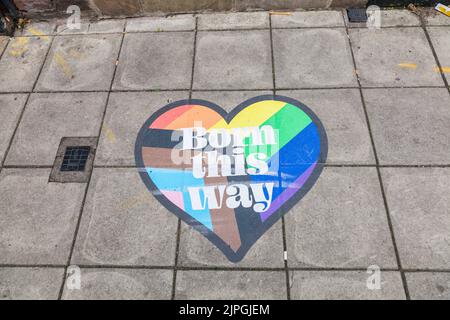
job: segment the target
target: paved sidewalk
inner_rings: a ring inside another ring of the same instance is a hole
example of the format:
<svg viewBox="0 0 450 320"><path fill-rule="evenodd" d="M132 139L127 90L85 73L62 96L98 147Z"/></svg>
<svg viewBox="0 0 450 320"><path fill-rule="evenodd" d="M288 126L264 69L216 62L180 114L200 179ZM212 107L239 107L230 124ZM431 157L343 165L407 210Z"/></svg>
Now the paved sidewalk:
<svg viewBox="0 0 450 320"><path fill-rule="evenodd" d="M189 15L166 18L144 18L83 23L80 31L66 30L62 21L36 22L12 39L0 39L0 299L81 299L98 298L179 299L407 299L450 298L450 38L450 18L437 14L422 20L408 11L383 11L381 30L348 26L341 11L296 12L289 15L271 15L267 12ZM150 115L170 102L189 98L206 99L230 111L246 99L265 94L277 94L301 101L317 114L327 130L329 152L324 171L310 192L260 239L240 263L231 263L203 236L181 222L150 194L135 169L134 146L139 129ZM92 176L88 183L50 183L49 176L62 137L99 137ZM72 290L63 283L67 267L75 265L81 268L82 290ZM381 289L369 291L367 284L369 265L381 268Z"/></svg>

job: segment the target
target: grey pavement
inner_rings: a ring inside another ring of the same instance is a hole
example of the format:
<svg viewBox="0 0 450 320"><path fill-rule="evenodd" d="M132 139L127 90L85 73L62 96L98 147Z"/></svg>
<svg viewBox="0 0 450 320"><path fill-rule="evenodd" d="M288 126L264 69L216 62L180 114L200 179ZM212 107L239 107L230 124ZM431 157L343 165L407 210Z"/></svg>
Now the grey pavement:
<svg viewBox="0 0 450 320"><path fill-rule="evenodd" d="M342 11L312 11L278 15L267 12L186 15L83 22L81 30L68 30L61 20L34 22L12 39L0 38L0 299L435 299L450 299L450 87L450 18L433 14L422 19L405 10L383 11L381 30L349 25ZM262 237L240 263L230 263L215 246L164 208L148 191L135 168L134 146L139 129L147 118L169 102L191 98L210 100L229 111L246 99L265 94L279 94L299 100L316 113L323 123L329 139L329 155L322 174L313 189ZM92 175L87 183L49 183L49 176L62 137L99 137ZM380 267L380 289L368 287L368 267ZM69 266L79 266L81 274L81 289L70 287Z"/></svg>

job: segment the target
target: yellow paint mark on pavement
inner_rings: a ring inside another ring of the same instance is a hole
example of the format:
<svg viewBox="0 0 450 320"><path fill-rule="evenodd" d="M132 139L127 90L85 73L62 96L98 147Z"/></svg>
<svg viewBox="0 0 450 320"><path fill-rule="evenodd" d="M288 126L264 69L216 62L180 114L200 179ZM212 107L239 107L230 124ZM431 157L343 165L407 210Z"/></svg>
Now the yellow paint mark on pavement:
<svg viewBox="0 0 450 320"><path fill-rule="evenodd" d="M417 64L413 63L402 63L398 64L399 67L409 69L415 69L417 68Z"/></svg>
<svg viewBox="0 0 450 320"><path fill-rule="evenodd" d="M45 35L45 33L39 30L32 27L29 27L28 30L32 35L37 36L46 41L50 40L49 39L49 37Z"/></svg>
<svg viewBox="0 0 450 320"><path fill-rule="evenodd" d="M24 55L28 50L28 48L29 38L25 37L19 37L12 43L11 47L12 46L11 50L9 53L11 56L16 57L20 57Z"/></svg>
<svg viewBox="0 0 450 320"><path fill-rule="evenodd" d="M269 11L270 15L275 15L290 16L292 15L292 12L290 12L284 11L286 12L280 11L270 11L270 13Z"/></svg>
<svg viewBox="0 0 450 320"><path fill-rule="evenodd" d="M117 142L116 137L114 133L111 128L104 124L105 134L108 141L113 144Z"/></svg>
<svg viewBox="0 0 450 320"><path fill-rule="evenodd" d="M439 72L446 73L450 73L450 67L446 66L444 66L440 68L439 67L435 67L434 70L436 72L441 73Z"/></svg>
<svg viewBox="0 0 450 320"><path fill-rule="evenodd" d="M73 76L73 73L71 68L69 64L59 52L56 52L55 56L55 60L57 64L65 75L70 78L74 77Z"/></svg>

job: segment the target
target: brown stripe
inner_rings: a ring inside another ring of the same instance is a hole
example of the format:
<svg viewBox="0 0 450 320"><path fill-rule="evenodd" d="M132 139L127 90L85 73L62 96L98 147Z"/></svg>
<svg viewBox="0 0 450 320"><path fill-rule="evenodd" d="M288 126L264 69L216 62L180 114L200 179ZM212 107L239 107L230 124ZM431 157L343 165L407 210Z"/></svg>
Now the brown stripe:
<svg viewBox="0 0 450 320"><path fill-rule="evenodd" d="M235 253L241 246L241 241L238 227L234 210L226 207L226 193L223 200L223 205L221 209L214 209L210 210L211 219L213 227L213 231L225 242L229 245ZM226 177L220 177L218 178L205 178L205 185L212 185L216 186L223 185L227 186L228 182ZM216 192L217 199L220 199L218 189Z"/></svg>
<svg viewBox="0 0 450 320"><path fill-rule="evenodd" d="M143 162L145 167L161 168L180 169L192 169L192 157L200 151L184 150L163 148L147 147L143 147L142 152Z"/></svg>

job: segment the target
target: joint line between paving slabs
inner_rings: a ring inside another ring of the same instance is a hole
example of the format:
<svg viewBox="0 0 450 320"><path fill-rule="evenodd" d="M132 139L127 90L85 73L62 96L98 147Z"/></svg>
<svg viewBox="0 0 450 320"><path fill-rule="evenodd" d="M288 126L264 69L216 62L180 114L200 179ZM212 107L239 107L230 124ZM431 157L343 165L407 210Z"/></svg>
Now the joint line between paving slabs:
<svg viewBox="0 0 450 320"><path fill-rule="evenodd" d="M172 285L171 300L175 300L177 275L179 258L180 241L181 233L181 220L179 217L178 220L176 238L175 258L174 262L173 273ZM195 68L197 48L198 26L198 17L195 17L194 41L193 46L192 64L191 75L191 79L189 93L189 100L193 99L192 98L194 82Z"/></svg>
<svg viewBox="0 0 450 320"><path fill-rule="evenodd" d="M287 246L285 226L285 221L284 216L281 219L282 228L283 256L284 269L285 273L286 289L286 294L287 300L291 300L289 271L287 257ZM276 83L275 60L274 55L273 30L272 25L272 17L269 12L269 24L270 46L271 59L272 73L272 83L273 87L272 90L274 97L277 94Z"/></svg>
<svg viewBox="0 0 450 320"><path fill-rule="evenodd" d="M64 290L68 267L70 266L74 250L80 227L83 214L84 208L92 177L94 169L92 170L87 182L85 189L75 230L73 237L68 259L66 265L63 276L63 281L60 288L58 296L58 300L61 300ZM98 147L100 136L102 131L108 105L118 66L118 62L121 54L124 41L126 24L125 22L123 29L120 46L118 52L113 73L103 112L96 141L95 148L96 149L93 156L93 164L95 161L96 153Z"/></svg>
<svg viewBox="0 0 450 320"><path fill-rule="evenodd" d="M436 51L432 42L431 38L429 34L423 17L421 16L420 15L421 26L424 32L431 50L438 68L441 76L446 88L450 95L450 89L449 84L443 70L442 64L441 64Z"/></svg>
<svg viewBox="0 0 450 320"><path fill-rule="evenodd" d="M363 90L361 84L360 77L356 71L356 78L358 83L360 94L362 104L366 122L368 129L372 147L374 154L376 164L376 168L379 182L384 205L388 224L392 242L396 258L398 268L401 275L403 286L404 292L407 300L410 300L410 296L406 278L404 270L402 269L402 265L399 252L397 245L392 222L389 208L386 195L384 188L380 167L379 160L376 148L368 114L366 103L364 97ZM347 36L354 68L356 70L358 70L351 40L348 26L346 26L346 32ZM343 18L345 22L344 11L341 11Z"/></svg>

